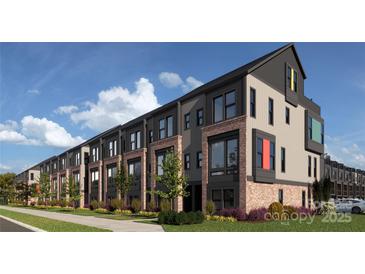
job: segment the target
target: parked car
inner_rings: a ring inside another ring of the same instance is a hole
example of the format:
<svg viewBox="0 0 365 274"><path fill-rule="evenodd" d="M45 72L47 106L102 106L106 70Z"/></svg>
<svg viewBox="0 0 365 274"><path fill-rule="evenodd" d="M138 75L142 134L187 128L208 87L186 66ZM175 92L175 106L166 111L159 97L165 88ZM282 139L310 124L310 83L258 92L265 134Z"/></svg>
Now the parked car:
<svg viewBox="0 0 365 274"><path fill-rule="evenodd" d="M336 212L345 213L353 213L358 214L362 212L365 212L365 202L364 200L354 199L342 199L344 200L339 200L335 201Z"/></svg>

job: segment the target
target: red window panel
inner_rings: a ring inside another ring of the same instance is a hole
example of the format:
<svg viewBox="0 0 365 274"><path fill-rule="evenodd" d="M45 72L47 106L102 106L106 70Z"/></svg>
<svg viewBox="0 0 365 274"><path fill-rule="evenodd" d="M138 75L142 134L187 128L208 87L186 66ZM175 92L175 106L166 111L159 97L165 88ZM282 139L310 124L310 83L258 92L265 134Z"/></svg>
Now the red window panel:
<svg viewBox="0 0 365 274"><path fill-rule="evenodd" d="M270 170L270 140L266 139L264 139L263 142L263 169Z"/></svg>

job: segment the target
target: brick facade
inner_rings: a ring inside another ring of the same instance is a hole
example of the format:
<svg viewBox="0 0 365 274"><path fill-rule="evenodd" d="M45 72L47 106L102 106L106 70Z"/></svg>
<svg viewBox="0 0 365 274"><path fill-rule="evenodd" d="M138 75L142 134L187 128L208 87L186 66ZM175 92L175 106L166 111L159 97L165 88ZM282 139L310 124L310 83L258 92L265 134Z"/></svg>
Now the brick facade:
<svg viewBox="0 0 365 274"><path fill-rule="evenodd" d="M246 189L245 185L246 181L246 155L245 157L246 149L246 116L241 116L230 120L207 126L202 128L202 151L203 155L202 176L202 209L205 210L206 203L207 199L207 194L209 179L209 165L208 161L209 157L209 147L208 138L216 135L236 130L240 131L239 132L239 207L246 211Z"/></svg>

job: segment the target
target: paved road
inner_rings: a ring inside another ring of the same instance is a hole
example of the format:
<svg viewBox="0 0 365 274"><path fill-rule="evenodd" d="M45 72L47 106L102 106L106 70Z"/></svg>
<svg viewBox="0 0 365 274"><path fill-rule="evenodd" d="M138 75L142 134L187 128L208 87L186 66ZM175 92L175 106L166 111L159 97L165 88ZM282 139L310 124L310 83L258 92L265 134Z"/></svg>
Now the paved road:
<svg viewBox="0 0 365 274"><path fill-rule="evenodd" d="M0 217L0 232L32 232L31 230L14 223L4 219Z"/></svg>
<svg viewBox="0 0 365 274"><path fill-rule="evenodd" d="M0 206L0 208L17 212L19 212L37 216L64 221L74 223L105 229L111 230L115 232L163 232L163 229L160 225L154 224L141 223L130 220L112 220L90 216L83 216L68 214L45 211L23 208L12 207L4 206Z"/></svg>

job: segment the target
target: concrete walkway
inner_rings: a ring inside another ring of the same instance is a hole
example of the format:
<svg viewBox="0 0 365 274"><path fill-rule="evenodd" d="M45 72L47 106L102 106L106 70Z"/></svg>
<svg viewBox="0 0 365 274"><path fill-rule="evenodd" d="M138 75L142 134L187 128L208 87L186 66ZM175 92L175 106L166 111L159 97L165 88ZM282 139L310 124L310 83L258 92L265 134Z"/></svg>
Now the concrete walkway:
<svg viewBox="0 0 365 274"><path fill-rule="evenodd" d="M4 206L0 206L1 210L2 209L43 217L68 222L80 224L99 228L112 230L114 232L164 232L163 228L159 225L136 222L131 220L111 220L102 218L98 218L93 216L84 216L69 214L30 209Z"/></svg>

